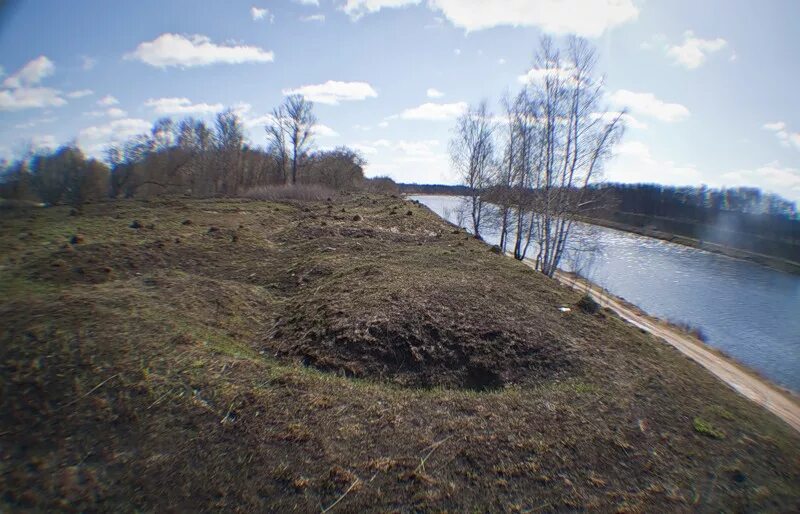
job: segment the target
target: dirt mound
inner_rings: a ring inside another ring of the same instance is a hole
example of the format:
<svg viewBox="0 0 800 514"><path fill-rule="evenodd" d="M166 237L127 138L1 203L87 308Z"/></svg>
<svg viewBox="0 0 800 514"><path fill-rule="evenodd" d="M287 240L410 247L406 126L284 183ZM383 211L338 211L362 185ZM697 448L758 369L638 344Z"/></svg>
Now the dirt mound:
<svg viewBox="0 0 800 514"><path fill-rule="evenodd" d="M570 374L577 365L568 342L525 323L525 319L512 316L472 317L461 308L468 304L474 311L492 312L501 299L455 288L439 293L407 291L402 294L390 291L376 296L366 289L356 288L333 296L326 295L327 301L298 303L288 310L293 314L278 319L267 340L269 348L280 355L298 357L305 365L347 376L390 381L408 386L431 387L438 386L488 390L514 384L535 382ZM357 279L342 279L355 284Z"/></svg>

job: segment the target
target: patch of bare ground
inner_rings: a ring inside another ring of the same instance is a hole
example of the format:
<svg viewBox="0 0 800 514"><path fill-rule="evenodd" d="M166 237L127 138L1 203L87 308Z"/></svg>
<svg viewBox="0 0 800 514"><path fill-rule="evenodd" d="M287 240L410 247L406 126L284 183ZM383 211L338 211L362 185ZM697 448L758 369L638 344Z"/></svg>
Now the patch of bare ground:
<svg viewBox="0 0 800 514"><path fill-rule="evenodd" d="M63 208L5 211L0 224L0 410L0 510L29 511L445 511L735 511L783 512L800 510L800 437L781 421L735 393L677 351L603 310L593 314L573 308L581 295L496 254L418 205L391 197L348 195L315 202L197 201L122 202L88 206L83 215L70 217Z"/></svg>

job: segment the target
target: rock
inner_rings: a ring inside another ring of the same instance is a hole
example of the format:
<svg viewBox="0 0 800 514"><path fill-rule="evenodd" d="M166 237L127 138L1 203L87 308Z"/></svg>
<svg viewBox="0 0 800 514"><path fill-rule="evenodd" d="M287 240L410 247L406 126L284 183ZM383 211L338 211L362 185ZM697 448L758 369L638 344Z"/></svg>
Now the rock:
<svg viewBox="0 0 800 514"><path fill-rule="evenodd" d="M69 216L76 216L80 213L79 212L77 209L73 208L71 208L69 212Z"/></svg>
<svg viewBox="0 0 800 514"><path fill-rule="evenodd" d="M406 212L406 216L412 216L413 214L414 213L410 210Z"/></svg>
<svg viewBox="0 0 800 514"><path fill-rule="evenodd" d="M182 225L186 226L191 225L193 224L192 220L188 219L182 221Z"/></svg>
<svg viewBox="0 0 800 514"><path fill-rule="evenodd" d="M155 224L153 223L151 223L147 225L146 228L151 230L155 229Z"/></svg>
<svg viewBox="0 0 800 514"><path fill-rule="evenodd" d="M208 233L212 233L217 232L220 230L219 228L215 226L211 226L208 230Z"/></svg>
<svg viewBox="0 0 800 514"><path fill-rule="evenodd" d="M75 234L71 236L70 240L70 244L74 245L83 243L85 240L84 236L80 234Z"/></svg>
<svg viewBox="0 0 800 514"><path fill-rule="evenodd" d="M362 220L362 217L360 215L356 214L352 219L354 220L352 221L358 222Z"/></svg>
<svg viewBox="0 0 800 514"><path fill-rule="evenodd" d="M129 227L134 229L138 229L142 228L142 224L137 220L134 220L130 225Z"/></svg>
<svg viewBox="0 0 800 514"><path fill-rule="evenodd" d="M493 253L497 254L501 254L502 253L501 249L498 245L494 245L490 247L490 251Z"/></svg>

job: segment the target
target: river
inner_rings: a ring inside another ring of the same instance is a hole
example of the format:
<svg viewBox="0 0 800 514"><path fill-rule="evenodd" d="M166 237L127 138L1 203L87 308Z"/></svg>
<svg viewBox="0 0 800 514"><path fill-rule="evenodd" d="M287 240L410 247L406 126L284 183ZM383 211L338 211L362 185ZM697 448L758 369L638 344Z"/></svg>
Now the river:
<svg viewBox="0 0 800 514"><path fill-rule="evenodd" d="M581 224L574 229L572 237L597 243L597 249L581 271L587 278L652 315L668 320L688 323L702 329L708 343L781 385L800 393L800 275L787 274L751 263L708 252L609 228ZM455 224L460 197L450 196L417 195L409 196ZM487 242L495 244L499 241L498 234L488 231L482 235ZM570 262L565 262L564 268L570 270Z"/></svg>

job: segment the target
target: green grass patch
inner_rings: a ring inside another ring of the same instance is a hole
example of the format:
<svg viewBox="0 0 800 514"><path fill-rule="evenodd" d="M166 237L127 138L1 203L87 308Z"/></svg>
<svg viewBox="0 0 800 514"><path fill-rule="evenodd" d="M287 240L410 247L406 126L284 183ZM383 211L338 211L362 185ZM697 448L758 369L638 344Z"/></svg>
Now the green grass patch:
<svg viewBox="0 0 800 514"><path fill-rule="evenodd" d="M699 417L695 417L693 421L693 426L695 431L700 434L709 437L716 439L725 439L725 433L721 430L717 428L712 424L708 421L704 419Z"/></svg>

